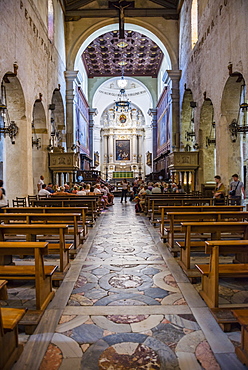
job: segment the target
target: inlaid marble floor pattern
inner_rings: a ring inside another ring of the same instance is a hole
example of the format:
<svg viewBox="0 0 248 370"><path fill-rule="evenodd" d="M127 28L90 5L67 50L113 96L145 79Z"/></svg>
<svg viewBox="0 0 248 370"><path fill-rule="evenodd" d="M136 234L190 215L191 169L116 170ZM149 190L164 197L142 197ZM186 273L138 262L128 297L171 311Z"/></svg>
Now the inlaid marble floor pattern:
<svg viewBox="0 0 248 370"><path fill-rule="evenodd" d="M47 351L40 366L40 370L53 369L113 370L136 369L185 369L189 370L200 369L216 370L220 368L203 333L189 307L186 303L176 282L156 247L147 227L144 218L135 214L133 205L129 203L121 205L117 203L102 215L92 246L83 265Z"/></svg>

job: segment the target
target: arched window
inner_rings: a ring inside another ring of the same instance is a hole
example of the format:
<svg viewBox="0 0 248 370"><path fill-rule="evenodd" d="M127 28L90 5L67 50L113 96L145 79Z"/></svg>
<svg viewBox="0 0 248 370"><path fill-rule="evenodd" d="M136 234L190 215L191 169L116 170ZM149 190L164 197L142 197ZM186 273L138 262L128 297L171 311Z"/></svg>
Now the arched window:
<svg viewBox="0 0 248 370"><path fill-rule="evenodd" d="M191 37L192 47L193 49L198 39L198 0L192 0L191 15Z"/></svg>
<svg viewBox="0 0 248 370"><path fill-rule="evenodd" d="M54 13L53 0L48 0L48 37L51 42L53 42L54 36Z"/></svg>

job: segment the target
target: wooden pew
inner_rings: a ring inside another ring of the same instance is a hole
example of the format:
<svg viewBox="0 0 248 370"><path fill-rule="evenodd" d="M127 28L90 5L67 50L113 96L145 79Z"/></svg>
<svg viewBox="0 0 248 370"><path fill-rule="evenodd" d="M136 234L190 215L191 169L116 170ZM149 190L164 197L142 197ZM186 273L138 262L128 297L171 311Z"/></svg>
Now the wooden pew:
<svg viewBox="0 0 248 370"><path fill-rule="evenodd" d="M3 207L2 210L6 213L33 213L31 214L38 213L53 213L57 214L58 213L62 214L81 213L81 220L78 222L82 229L84 239L86 239L87 235L86 217L86 213L88 209L88 207L22 207L18 208L12 207Z"/></svg>
<svg viewBox="0 0 248 370"><path fill-rule="evenodd" d="M77 249L80 243L79 237L80 235L80 231L78 227L78 223L80 219L81 215L80 213L65 213L67 214L59 213L4 213L0 213L0 221L2 221L6 224L11 224L24 223L26 224L41 223L49 224L54 223L61 223L71 225L74 227L68 229L68 233L73 232L74 244L74 249Z"/></svg>
<svg viewBox="0 0 248 370"><path fill-rule="evenodd" d="M180 226L175 226L183 222L207 222L212 221L216 222L225 221L243 221L248 218L248 212L234 212L218 210L215 210L215 212L209 212L205 211L201 212L167 212L167 217L169 221L169 228L165 228L164 230L167 234L167 241L171 250L173 250L174 246L174 239L175 233L180 232L181 228ZM165 237L165 235L162 235L163 240Z"/></svg>
<svg viewBox="0 0 248 370"><path fill-rule="evenodd" d="M98 198L93 196L92 195L92 199L89 195L87 198L82 200L78 199L53 199L49 198L45 200L42 200L32 201L32 206L37 207L87 207L88 209L86 213L86 220L89 225L93 225L94 224L98 214L99 214L98 209Z"/></svg>
<svg viewBox="0 0 248 370"><path fill-rule="evenodd" d="M52 299L55 293L52 289L52 276L57 268L59 266L52 265L44 266L43 256L48 253L48 243L40 242L0 242L0 256L2 257L6 255L34 255L35 258L34 262L34 266L26 265L0 265L0 277L9 280L35 280L36 300L36 310L44 310Z"/></svg>
<svg viewBox="0 0 248 370"><path fill-rule="evenodd" d="M42 234L42 236L46 235L48 240L50 235L59 235L59 243L48 243L48 249L49 253L54 254L59 254L60 258L59 270L62 274L67 271L69 267L69 250L74 246L70 244L68 245L65 244L65 234L68 233L68 225L60 224L34 224L30 225L24 224L0 224L0 241L11 240L11 235L26 235L26 241L36 241ZM12 256L10 256L8 260L6 258L0 257L0 265L8 264L12 262ZM61 276L63 279L63 274Z"/></svg>
<svg viewBox="0 0 248 370"><path fill-rule="evenodd" d="M148 212L148 216L153 224L155 224L160 221L159 217L161 216L160 207L163 206L179 206L177 207L184 206L207 206L205 205L212 206L213 204L213 199L211 198L196 198L190 197L192 198L169 199L171 198L165 199L161 198L155 199L151 199L151 208Z"/></svg>
<svg viewBox="0 0 248 370"><path fill-rule="evenodd" d="M8 296L7 293L7 281L5 280L0 280L0 300L6 300Z"/></svg>
<svg viewBox="0 0 248 370"><path fill-rule="evenodd" d="M18 359L23 350L23 345L18 344L18 324L24 315L26 310L25 309L7 308L0 308L0 370L7 370L11 369L13 365Z"/></svg>
<svg viewBox="0 0 248 370"><path fill-rule="evenodd" d="M169 193L171 194L156 194L146 195L145 198L145 205L144 205L146 210L145 213L151 213L152 207L152 201L163 201L163 204L159 204L162 205L166 205L168 201L169 202L172 202L173 199L176 206L179 204L184 205L180 203L175 201L183 201L187 204L184 204L186 205L191 201L196 201L200 199L206 200L205 203L212 205L213 203L213 198L206 198L201 195L185 194ZM170 203L170 205L174 205L173 204Z"/></svg>
<svg viewBox="0 0 248 370"><path fill-rule="evenodd" d="M215 240L213 241L205 241L205 253L210 255L209 264L197 264L195 265L201 275L202 283L202 289L199 293L206 303L209 308L215 308L220 307L219 302L219 278L231 277L238 278L248 277L248 263L234 264L231 263L227 264L219 264L219 254L235 254L239 260L239 254L245 254L247 257L248 251L248 240Z"/></svg>
<svg viewBox="0 0 248 370"><path fill-rule="evenodd" d="M239 309L241 310L236 310L232 311L233 315L236 317L238 321L241 326L241 347L236 347L235 350L237 356L241 362L247 366L248 366L248 309Z"/></svg>
<svg viewBox="0 0 248 370"><path fill-rule="evenodd" d="M243 210L243 206L159 206L159 208L161 215L161 220L160 231L161 237L162 239L166 239L166 235L164 234L165 226L167 223L169 226L170 221L166 214L169 212L179 212L177 213L194 212L200 213L203 212L220 212L218 211L227 212L238 212Z"/></svg>
<svg viewBox="0 0 248 370"><path fill-rule="evenodd" d="M194 269L190 269L190 261L191 251L201 251L201 252L205 250L205 243L197 241L192 243L192 234L203 234L205 233L210 234L209 236L211 240L220 240L224 237L225 238L233 239L234 236L240 239L248 239L248 222L231 222L185 222L181 223L182 227L182 231L185 235L184 242L177 242L177 245L181 248L180 259L178 262L188 276L191 277L199 276L199 271ZM248 262L247 258L242 255L238 255L237 261L241 263Z"/></svg>

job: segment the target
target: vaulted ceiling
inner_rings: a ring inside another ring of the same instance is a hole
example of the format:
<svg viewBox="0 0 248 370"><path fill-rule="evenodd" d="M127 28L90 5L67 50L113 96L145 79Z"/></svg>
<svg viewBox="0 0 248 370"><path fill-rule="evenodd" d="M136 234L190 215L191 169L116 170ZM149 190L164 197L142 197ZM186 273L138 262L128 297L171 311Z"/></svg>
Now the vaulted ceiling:
<svg viewBox="0 0 248 370"><path fill-rule="evenodd" d="M163 54L160 48L150 39L146 36L134 31L129 30L125 32L125 38L120 40L118 36L120 32L116 31L108 32L95 39L86 49L82 55L83 61L89 77L102 76L119 76L123 73L127 76L148 75L156 78L163 58Z"/></svg>

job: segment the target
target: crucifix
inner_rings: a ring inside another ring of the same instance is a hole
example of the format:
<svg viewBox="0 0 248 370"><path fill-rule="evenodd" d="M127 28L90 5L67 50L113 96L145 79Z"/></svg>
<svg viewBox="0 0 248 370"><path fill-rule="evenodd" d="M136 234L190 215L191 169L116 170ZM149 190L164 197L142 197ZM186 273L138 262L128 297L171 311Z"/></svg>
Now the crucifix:
<svg viewBox="0 0 248 370"><path fill-rule="evenodd" d="M124 10L132 4L131 2L128 3L127 1L119 0L118 5L117 5L113 3L111 4L118 9L119 9L119 39L123 39L125 38L124 33L124 16L125 18Z"/></svg>

